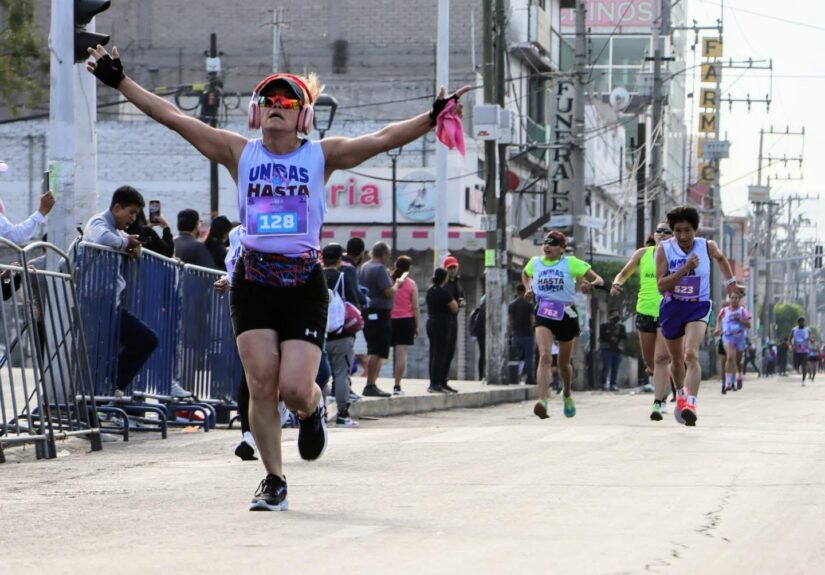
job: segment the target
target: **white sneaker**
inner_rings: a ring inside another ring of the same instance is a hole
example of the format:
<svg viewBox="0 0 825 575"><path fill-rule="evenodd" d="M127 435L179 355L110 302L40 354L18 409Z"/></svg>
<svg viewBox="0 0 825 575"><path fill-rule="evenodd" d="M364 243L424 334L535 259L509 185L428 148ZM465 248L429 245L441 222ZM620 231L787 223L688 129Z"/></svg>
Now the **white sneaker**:
<svg viewBox="0 0 825 575"><path fill-rule="evenodd" d="M667 400L664 401L660 403L660 411L662 414L666 414L667 412Z"/></svg>
<svg viewBox="0 0 825 575"><path fill-rule="evenodd" d="M360 424L356 421L349 417L343 417L345 418L337 417L336 420L336 427L349 428L359 428Z"/></svg>
<svg viewBox="0 0 825 575"><path fill-rule="evenodd" d="M170 390L170 395L174 398L181 398L179 399L191 397L194 395L191 392L187 391L181 387L178 383L173 383Z"/></svg>

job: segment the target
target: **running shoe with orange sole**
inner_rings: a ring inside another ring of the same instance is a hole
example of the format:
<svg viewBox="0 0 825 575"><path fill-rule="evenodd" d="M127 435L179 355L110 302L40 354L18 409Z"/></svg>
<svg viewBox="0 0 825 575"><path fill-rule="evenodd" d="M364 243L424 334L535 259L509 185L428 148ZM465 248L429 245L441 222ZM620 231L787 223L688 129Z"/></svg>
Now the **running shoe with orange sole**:
<svg viewBox="0 0 825 575"><path fill-rule="evenodd" d="M681 413L682 418L686 426L696 426L697 417L696 410L695 406L687 403Z"/></svg>
<svg viewBox="0 0 825 575"><path fill-rule="evenodd" d="M676 422L682 425L686 423L682 416L682 412L687 405L687 396L682 396L677 393L676 400L676 407L673 412Z"/></svg>

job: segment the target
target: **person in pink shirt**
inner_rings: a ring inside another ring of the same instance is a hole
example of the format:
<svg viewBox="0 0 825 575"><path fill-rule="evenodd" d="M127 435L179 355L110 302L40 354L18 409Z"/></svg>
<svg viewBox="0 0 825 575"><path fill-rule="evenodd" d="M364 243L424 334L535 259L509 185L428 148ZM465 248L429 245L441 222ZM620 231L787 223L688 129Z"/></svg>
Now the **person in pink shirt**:
<svg viewBox="0 0 825 575"><path fill-rule="evenodd" d="M391 312L392 332L392 344L394 351L394 374L395 382L393 390L393 395L402 395L401 381L405 372L408 346L414 345L414 340L418 336L419 318L419 294L417 284L409 275L413 259L407 256L401 256L396 259L392 279L396 281L400 280Z"/></svg>

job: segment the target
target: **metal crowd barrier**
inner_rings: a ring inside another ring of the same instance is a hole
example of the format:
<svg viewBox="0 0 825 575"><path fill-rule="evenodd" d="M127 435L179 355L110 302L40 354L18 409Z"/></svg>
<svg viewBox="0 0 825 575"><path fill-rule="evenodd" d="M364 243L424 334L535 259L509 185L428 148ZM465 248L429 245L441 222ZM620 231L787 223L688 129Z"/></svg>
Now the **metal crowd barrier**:
<svg viewBox="0 0 825 575"><path fill-rule="evenodd" d="M235 409L235 395L240 381L242 368L231 323L227 295L218 294L212 284L224 275L221 271L188 264L183 267L181 274L181 332L180 377L183 387L199 398L209 400L221 408Z"/></svg>
<svg viewBox="0 0 825 575"><path fill-rule="evenodd" d="M23 249L0 237L0 243L14 250L19 258L17 263L0 265L0 273L4 274L3 301L0 310L0 461L4 462L3 446L34 442L36 458L56 458L56 440L81 435L89 438L94 452L102 448L92 377L77 297L68 256L50 243L36 242Z"/></svg>
<svg viewBox="0 0 825 575"><path fill-rule="evenodd" d="M216 293L212 285L222 274L215 270L188 265L182 267L178 261L144 250L138 261L124 253L107 247L80 241L75 246L77 282L84 322L98 347L90 352L91 363L96 370L95 388L100 396L113 393L117 370L119 323L116 300L118 272L125 278L126 286L121 304L155 331L160 343L130 386L131 397L137 400L159 400L169 407L165 413L172 424L180 410L191 414L183 423L201 425L206 432L220 419L226 421L225 413L237 408L234 399L241 372L240 362L229 317L228 299ZM189 400L177 400L170 395L173 381L195 396ZM140 407L119 402L114 405L132 417ZM190 416L199 411L203 417L202 423ZM128 438L128 431L123 430L124 439Z"/></svg>

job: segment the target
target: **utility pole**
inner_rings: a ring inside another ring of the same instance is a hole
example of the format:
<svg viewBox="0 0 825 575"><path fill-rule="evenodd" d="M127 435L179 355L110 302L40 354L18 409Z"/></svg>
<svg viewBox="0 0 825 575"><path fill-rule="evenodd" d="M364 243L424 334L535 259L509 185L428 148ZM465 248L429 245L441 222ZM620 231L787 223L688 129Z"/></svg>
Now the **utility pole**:
<svg viewBox="0 0 825 575"><path fill-rule="evenodd" d="M503 296L506 273L502 264L506 253L500 251L499 235L503 235L503 216L500 212L502 191L498 175L496 142L488 139L485 143L485 212L487 221L484 264L485 270L486 320L486 333L491 335L485 339L485 376L489 384L498 385L506 383L504 369L506 365L506 340L503 336L505 329L505 304ZM504 96L496 93L503 83L498 80L505 72L496 65L503 47L504 12L502 0L496 0L495 11L492 0L483 0L483 63L482 67L484 104L494 104Z"/></svg>
<svg viewBox="0 0 825 575"><path fill-rule="evenodd" d="M585 170L585 88L584 84L587 64L586 31L585 25L586 11L584 0L576 0L575 46L574 103L574 117L572 163L574 179L573 204L573 223L574 251L577 258L586 259L585 240L585 227L581 225L580 220L585 214L585 184L584 180Z"/></svg>
<svg viewBox="0 0 825 575"><path fill-rule="evenodd" d="M651 159L650 163L652 192L653 200L651 206L651 227L660 221L660 213L662 202L661 194L662 156L662 144L665 133L663 122L662 81L661 69L662 57L660 34L662 11L662 0L656 0L656 19L654 20L652 34L654 50L653 55L652 138Z"/></svg>
<svg viewBox="0 0 825 575"><path fill-rule="evenodd" d="M273 27L273 65L272 72L276 73L280 71L280 59L281 31L281 26L283 22L283 8L275 8L272 15L273 19L272 23Z"/></svg>
<svg viewBox="0 0 825 575"><path fill-rule="evenodd" d="M220 79L221 69L220 57L217 48L216 33L210 33L210 48L207 54L206 66L208 78L206 91L203 93L201 105L201 120L213 127L218 127L218 118L221 96L222 83ZM218 164L214 161L210 161L210 212L212 220L219 215L219 185Z"/></svg>
<svg viewBox="0 0 825 575"><path fill-rule="evenodd" d="M764 203L767 208L767 229L765 234L761 236L765 254L765 289L762 312L763 337L770 339L773 334L773 284L771 271L772 247L773 241L774 207L779 206L782 210L782 203L773 202L770 198L770 178L767 179L766 202L754 202L758 208ZM801 168L803 159L802 155L790 158L763 155L764 139L766 135L799 136L805 138L805 127L798 131L791 131L787 126L785 131L775 131L772 125L770 130L760 129L760 137L757 176L757 187L761 189L762 181L763 161L767 160L767 165L770 166L775 163L781 162L786 165L788 161L797 162ZM800 179L788 177L778 179ZM755 270L750 270L753 275Z"/></svg>
<svg viewBox="0 0 825 575"><path fill-rule="evenodd" d="M436 189L434 227L434 268L439 267L448 254L447 173L447 147L437 142L436 147ZM443 87L449 91L449 22L450 4L449 0L438 0L438 21L436 55L436 94Z"/></svg>

